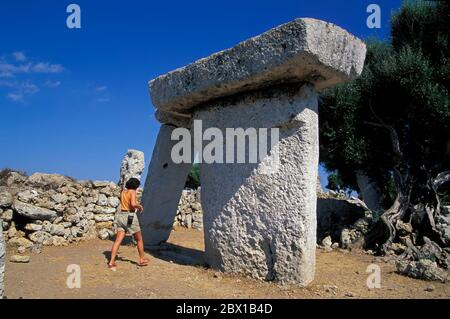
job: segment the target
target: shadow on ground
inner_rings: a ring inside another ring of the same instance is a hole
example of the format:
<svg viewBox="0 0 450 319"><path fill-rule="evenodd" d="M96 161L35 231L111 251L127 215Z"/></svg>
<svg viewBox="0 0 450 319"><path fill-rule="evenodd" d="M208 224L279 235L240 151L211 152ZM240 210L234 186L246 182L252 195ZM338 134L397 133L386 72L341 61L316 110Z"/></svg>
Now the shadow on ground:
<svg viewBox="0 0 450 319"><path fill-rule="evenodd" d="M196 249L190 248L185 247L170 243L163 243L159 246L155 247L151 249L145 249L146 252L155 258L181 265L200 266L207 267L204 257L204 252ZM126 258L122 258L119 253L116 260L131 263L135 265L139 265L136 261ZM109 262L111 256L111 252L110 250L102 252L105 257L105 263ZM129 246L134 246L132 241L122 244Z"/></svg>
<svg viewBox="0 0 450 319"><path fill-rule="evenodd" d="M161 259L168 262L172 262L180 265L203 266L208 266L205 262L204 256L204 252L196 249L190 248L185 247L170 243L164 243L154 249L146 249L146 252L152 255L153 257Z"/></svg>

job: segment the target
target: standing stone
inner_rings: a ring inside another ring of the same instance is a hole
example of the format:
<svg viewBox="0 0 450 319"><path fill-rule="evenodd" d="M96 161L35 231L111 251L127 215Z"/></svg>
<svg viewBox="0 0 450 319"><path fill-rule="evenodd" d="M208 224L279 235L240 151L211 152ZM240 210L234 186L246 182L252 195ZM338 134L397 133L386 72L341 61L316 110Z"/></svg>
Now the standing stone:
<svg viewBox="0 0 450 319"><path fill-rule="evenodd" d="M141 180L141 175L144 171L145 167L144 153L140 151L129 149L127 153L122 161L120 171L120 177L119 186L124 187L125 183L131 178L136 178Z"/></svg>
<svg viewBox="0 0 450 319"><path fill-rule="evenodd" d="M3 229L2 225L3 221L0 217L0 299L2 299L4 295L4 281L5 265L6 251L5 246L5 242L3 236Z"/></svg>
<svg viewBox="0 0 450 319"><path fill-rule="evenodd" d="M381 191L377 185L366 175L364 171L357 170L356 174L356 178L359 191L362 197L364 202L370 210L375 211L379 211L382 209L381 202Z"/></svg>
<svg viewBox="0 0 450 319"><path fill-rule="evenodd" d="M144 207L144 213L138 215L143 233L144 242L146 246L153 246L165 241L169 238L170 233L177 210L183 188L192 165L188 163L175 164L171 158L171 151L176 142L171 140L171 134L176 127L171 125L163 125L160 130L156 141L152 156L142 198L142 202Z"/></svg>
<svg viewBox="0 0 450 319"><path fill-rule="evenodd" d="M225 139L227 129L256 129L256 133L267 128L271 140L271 128L279 128L279 138L265 157L260 155L257 161L249 161L249 148L245 147L246 163L216 163L201 163L202 205L204 212L205 248L207 262L212 266L223 271L247 274L256 278L306 285L313 280L315 264L317 171L318 167L318 130L317 99L318 91L357 78L362 71L366 52L364 43L346 31L330 23L313 19L297 19L241 43L230 49L217 53L150 81L151 100L157 109L156 116L162 123L189 126L193 123L195 134L196 123L200 122L204 129L218 128ZM162 201L152 209L159 212L151 222L157 223L164 219L173 220L172 211L160 207L166 202ZM176 181L171 179L165 182L171 185L158 191L181 189L185 174ZM250 139L256 137L260 143L261 134L249 132L244 143L250 146ZM228 148L227 138L224 153L236 150L236 146ZM171 195L171 200L179 200L179 191Z"/></svg>
<svg viewBox="0 0 450 319"><path fill-rule="evenodd" d="M283 87L263 90L243 95L240 99L231 99L213 107L205 108L195 114L195 119L202 119L204 127L216 127L223 131L224 137L226 128L237 127L246 129L250 127L261 128L278 127L280 140L278 143L280 163L274 163L273 172L264 173L265 166L275 154L271 154L257 163L239 164L202 164L201 169L202 193L202 206L204 210L205 248L207 262L214 268L227 272L239 272L256 278L291 283L306 284L313 280L315 265L316 228L316 189L318 158L318 136L317 93L312 85L293 85L291 88Z"/></svg>

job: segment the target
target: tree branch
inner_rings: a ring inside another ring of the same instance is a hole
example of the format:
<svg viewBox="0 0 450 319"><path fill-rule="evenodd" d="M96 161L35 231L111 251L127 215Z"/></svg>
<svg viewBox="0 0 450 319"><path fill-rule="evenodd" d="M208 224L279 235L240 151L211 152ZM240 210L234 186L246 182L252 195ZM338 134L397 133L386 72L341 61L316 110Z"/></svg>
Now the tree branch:
<svg viewBox="0 0 450 319"><path fill-rule="evenodd" d="M401 150L398 135L393 126L389 125L376 123L367 121L364 121L365 124L377 127L385 128L389 131L392 145L393 152L400 158L404 156Z"/></svg>
<svg viewBox="0 0 450 319"><path fill-rule="evenodd" d="M434 188L436 190L445 183L448 182L450 182L450 171L446 171L439 173L433 181L432 183Z"/></svg>

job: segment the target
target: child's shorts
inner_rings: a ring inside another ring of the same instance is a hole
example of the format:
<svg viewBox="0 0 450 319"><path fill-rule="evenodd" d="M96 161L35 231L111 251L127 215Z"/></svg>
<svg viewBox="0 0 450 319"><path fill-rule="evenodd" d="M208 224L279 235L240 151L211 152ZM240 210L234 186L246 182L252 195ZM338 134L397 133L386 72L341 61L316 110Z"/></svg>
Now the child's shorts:
<svg viewBox="0 0 450 319"><path fill-rule="evenodd" d="M141 231L139 221L137 216L136 213L128 212L119 212L117 213L116 213L114 225L116 231L123 231L128 235L133 235L138 232Z"/></svg>

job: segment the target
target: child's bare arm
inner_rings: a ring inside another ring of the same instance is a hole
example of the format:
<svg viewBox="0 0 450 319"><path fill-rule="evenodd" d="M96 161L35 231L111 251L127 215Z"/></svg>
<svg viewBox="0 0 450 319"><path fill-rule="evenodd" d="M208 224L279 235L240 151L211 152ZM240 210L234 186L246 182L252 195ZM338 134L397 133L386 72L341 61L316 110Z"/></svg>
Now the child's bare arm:
<svg viewBox="0 0 450 319"><path fill-rule="evenodd" d="M143 206L138 203L136 197L136 191L132 191L131 194L131 205L132 207L140 212L144 211L143 210Z"/></svg>

